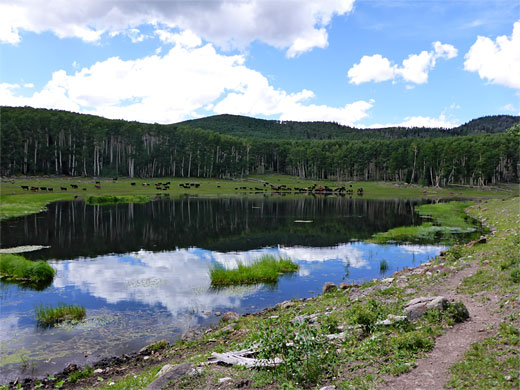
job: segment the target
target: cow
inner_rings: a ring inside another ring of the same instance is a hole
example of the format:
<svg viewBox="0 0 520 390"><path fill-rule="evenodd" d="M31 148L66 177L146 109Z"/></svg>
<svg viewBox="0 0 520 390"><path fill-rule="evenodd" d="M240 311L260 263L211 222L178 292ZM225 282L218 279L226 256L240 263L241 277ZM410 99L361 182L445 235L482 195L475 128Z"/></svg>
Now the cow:
<svg viewBox="0 0 520 390"><path fill-rule="evenodd" d="M29 190L29 186L25 185L23 185L20 187L24 190Z"/></svg>
<svg viewBox="0 0 520 390"><path fill-rule="evenodd" d="M67 191L67 187L61 187L59 188L63 191Z"/></svg>
<svg viewBox="0 0 520 390"><path fill-rule="evenodd" d="M136 182L131 182L131 184L130 182L131 186L135 186L136 184Z"/></svg>
<svg viewBox="0 0 520 390"><path fill-rule="evenodd" d="M52 187L48 187L47 189L49 192L53 192L53 188Z"/></svg>
<svg viewBox="0 0 520 390"><path fill-rule="evenodd" d="M78 187L78 185L74 184L69 185L72 187L70 188L77 189Z"/></svg>
<svg viewBox="0 0 520 390"><path fill-rule="evenodd" d="M96 189L101 189L101 186L97 184L95 186Z"/></svg>

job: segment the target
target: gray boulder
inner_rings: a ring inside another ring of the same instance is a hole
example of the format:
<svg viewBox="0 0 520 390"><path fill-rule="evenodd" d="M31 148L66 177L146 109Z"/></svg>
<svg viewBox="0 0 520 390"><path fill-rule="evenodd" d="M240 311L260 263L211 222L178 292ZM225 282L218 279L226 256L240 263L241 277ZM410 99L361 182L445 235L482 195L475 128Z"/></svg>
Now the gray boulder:
<svg viewBox="0 0 520 390"><path fill-rule="evenodd" d="M409 320L413 321L419 319L425 312L429 310L436 309L442 310L448 305L448 301L445 297L439 296L434 297L422 297L416 298L410 301L405 305L403 310Z"/></svg>
<svg viewBox="0 0 520 390"><path fill-rule="evenodd" d="M148 385L147 390L160 390L170 381L175 380L182 377L187 375L191 375L196 372L193 368L192 364L188 363L184 363L176 366L167 368L168 364L158 373L163 373L158 378Z"/></svg>

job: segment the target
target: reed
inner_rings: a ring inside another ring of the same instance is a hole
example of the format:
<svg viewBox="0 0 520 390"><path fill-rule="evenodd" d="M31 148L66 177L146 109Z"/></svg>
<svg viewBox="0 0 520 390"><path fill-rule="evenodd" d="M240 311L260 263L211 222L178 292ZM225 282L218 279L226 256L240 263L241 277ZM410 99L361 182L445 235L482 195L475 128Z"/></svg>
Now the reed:
<svg viewBox="0 0 520 390"><path fill-rule="evenodd" d="M248 266L240 263L236 269L228 269L218 266L213 267L210 271L211 283L214 286L224 286L244 284L269 283L276 283L280 274L291 273L298 270L299 266L290 259L277 258L271 255L265 255Z"/></svg>

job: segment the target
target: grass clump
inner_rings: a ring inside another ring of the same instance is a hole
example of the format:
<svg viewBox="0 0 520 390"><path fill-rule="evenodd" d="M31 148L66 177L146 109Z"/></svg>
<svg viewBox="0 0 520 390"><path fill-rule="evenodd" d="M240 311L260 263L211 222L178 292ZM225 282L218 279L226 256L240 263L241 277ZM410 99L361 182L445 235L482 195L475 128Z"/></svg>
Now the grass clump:
<svg viewBox="0 0 520 390"><path fill-rule="evenodd" d="M210 270L211 286L224 286L244 284L269 283L276 283L280 274L294 272L298 270L299 266L291 260L279 258L269 255L265 255L250 265L246 265L239 263L238 268L229 270L219 266L214 267Z"/></svg>
<svg viewBox="0 0 520 390"><path fill-rule="evenodd" d="M86 203L90 205L106 205L111 204L132 203L146 203L150 200L147 196L137 195L127 195L123 196L109 195L101 195L99 196L88 196L86 199Z"/></svg>
<svg viewBox="0 0 520 390"><path fill-rule="evenodd" d="M52 281L56 271L48 264L44 261L31 261L26 259L22 256L11 254L0 254L0 279L10 282L15 282L35 287L44 286L48 286Z"/></svg>
<svg viewBox="0 0 520 390"><path fill-rule="evenodd" d="M380 272L383 273L388 270L388 268L389 266L387 261L385 260L381 260L379 266Z"/></svg>
<svg viewBox="0 0 520 390"><path fill-rule="evenodd" d="M46 326L52 326L55 324L65 321L70 321L74 320L78 321L83 319L86 314L86 310L83 306L77 305L70 305L60 304L56 307L52 307L51 305L41 305L35 309L36 313L36 317L39 324Z"/></svg>
<svg viewBox="0 0 520 390"><path fill-rule="evenodd" d="M381 244L393 242L428 243L436 243L440 242L449 243L454 243L461 239L465 238L472 233L477 233L477 227L472 219L463 211L474 202L448 202L446 203L428 204L416 206L415 209L421 217L431 219L431 222L425 222L417 226L408 226L398 227L385 232L375 234L369 241Z"/></svg>
<svg viewBox="0 0 520 390"><path fill-rule="evenodd" d="M71 373L68 378L69 382L74 383L78 381L79 380L90 377L93 373L93 368L87 365L83 370L78 370Z"/></svg>

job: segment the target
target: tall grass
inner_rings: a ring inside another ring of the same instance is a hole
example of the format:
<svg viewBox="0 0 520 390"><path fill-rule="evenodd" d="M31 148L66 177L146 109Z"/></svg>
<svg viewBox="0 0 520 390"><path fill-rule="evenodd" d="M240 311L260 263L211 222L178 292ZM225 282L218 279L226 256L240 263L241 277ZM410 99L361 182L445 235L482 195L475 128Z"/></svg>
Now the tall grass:
<svg viewBox="0 0 520 390"><path fill-rule="evenodd" d="M0 254L0 277L6 281L19 282L23 284L36 285L49 283L53 280L55 273L54 269L44 261L30 261L21 256L12 254Z"/></svg>
<svg viewBox="0 0 520 390"><path fill-rule="evenodd" d="M211 284L214 286L224 286L244 284L267 283L276 283L280 274L294 272L298 270L299 266L291 260L279 258L269 255L265 255L250 265L239 263L238 268L229 270L219 266L215 266L210 270Z"/></svg>
<svg viewBox="0 0 520 390"><path fill-rule="evenodd" d="M146 203L150 200L147 196L139 195L127 195L123 196L115 195L102 195L98 196L90 196L86 198L86 203L90 205L118 204L119 203Z"/></svg>
<svg viewBox="0 0 520 390"><path fill-rule="evenodd" d="M50 326L60 322L74 320L80 320L84 318L86 314L86 310L83 306L77 305L70 305L60 304L56 307L52 307L51 305L41 305L35 309L36 313L36 317L38 321L41 325Z"/></svg>
<svg viewBox="0 0 520 390"><path fill-rule="evenodd" d="M387 271L389 266L387 261L383 259L382 261L381 259L379 266L380 272L385 273L383 272Z"/></svg>
<svg viewBox="0 0 520 390"><path fill-rule="evenodd" d="M470 235L478 236L477 226L472 219L463 211L474 202L449 202L444 203L431 204L416 206L415 210L424 218L429 218L433 222L425 222L418 226L404 226L391 229L386 232L376 233L369 241L382 244L392 242L431 243L453 243L466 238Z"/></svg>

